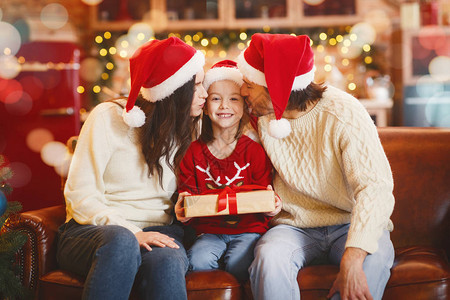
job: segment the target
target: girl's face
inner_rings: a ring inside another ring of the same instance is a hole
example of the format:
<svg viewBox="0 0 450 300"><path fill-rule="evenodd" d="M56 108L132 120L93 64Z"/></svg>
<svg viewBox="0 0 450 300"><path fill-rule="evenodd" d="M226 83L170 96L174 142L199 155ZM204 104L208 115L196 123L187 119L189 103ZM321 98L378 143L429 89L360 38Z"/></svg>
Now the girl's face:
<svg viewBox="0 0 450 300"><path fill-rule="evenodd" d="M244 102L243 98L240 94L240 87L232 81L228 80L222 80L212 83L208 90L209 94L206 103L205 115L206 114L211 118L213 133L217 130L230 129L238 128L239 124L244 112Z"/></svg>
<svg viewBox="0 0 450 300"><path fill-rule="evenodd" d="M206 100L205 100L208 95L202 84L204 77L204 73L203 69L196 74L195 81L195 87L193 99L190 112L190 116L192 117L196 117L200 115L201 115L204 105Z"/></svg>

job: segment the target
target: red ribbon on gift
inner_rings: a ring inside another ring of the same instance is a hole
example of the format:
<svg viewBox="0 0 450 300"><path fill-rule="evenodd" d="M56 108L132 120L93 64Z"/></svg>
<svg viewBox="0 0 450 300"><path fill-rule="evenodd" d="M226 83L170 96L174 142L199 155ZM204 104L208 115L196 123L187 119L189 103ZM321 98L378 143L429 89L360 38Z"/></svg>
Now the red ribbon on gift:
<svg viewBox="0 0 450 300"><path fill-rule="evenodd" d="M258 185L244 185L237 187L235 186L231 187L227 186L218 193L218 212L222 211L226 209L228 202L229 212L230 215L238 214L237 208L237 204L236 193L241 192L256 190L266 190L266 187ZM214 194L218 192L218 188L213 190L208 190L202 193L202 195L207 194Z"/></svg>

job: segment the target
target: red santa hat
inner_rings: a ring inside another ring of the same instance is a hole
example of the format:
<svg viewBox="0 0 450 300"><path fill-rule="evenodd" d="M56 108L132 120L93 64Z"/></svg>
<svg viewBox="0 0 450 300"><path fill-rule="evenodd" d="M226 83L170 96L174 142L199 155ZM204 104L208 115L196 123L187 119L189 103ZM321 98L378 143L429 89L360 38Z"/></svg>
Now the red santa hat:
<svg viewBox="0 0 450 300"><path fill-rule="evenodd" d="M203 83L205 90L208 90L211 84L217 81L224 80L230 80L236 83L240 87L243 83L243 77L241 73L237 67L237 63L231 60L224 60L218 62L211 67L211 69L206 72L205 77Z"/></svg>
<svg viewBox="0 0 450 300"><path fill-rule="evenodd" d="M287 106L291 91L296 91L304 89L313 81L315 68L314 65L314 54L311 47L309 37L304 35L296 36L281 34L262 34L258 33L253 35L249 47L242 52L237 59L238 63L238 67L242 74L249 80L259 85L267 87L270 95L274 110L276 119L271 121L269 125L269 134L274 137L281 138L288 136L291 131L290 123L285 119L281 118Z"/></svg>
<svg viewBox="0 0 450 300"><path fill-rule="evenodd" d="M159 101L171 95L177 89L182 86L204 67L205 59L203 53L188 45L178 38L173 37L163 40L153 40L146 43L137 50L130 59L130 69L131 87L127 103L122 116L126 124L132 127L141 127L145 122L145 113L138 107L134 105L140 92L145 100L152 102Z"/></svg>

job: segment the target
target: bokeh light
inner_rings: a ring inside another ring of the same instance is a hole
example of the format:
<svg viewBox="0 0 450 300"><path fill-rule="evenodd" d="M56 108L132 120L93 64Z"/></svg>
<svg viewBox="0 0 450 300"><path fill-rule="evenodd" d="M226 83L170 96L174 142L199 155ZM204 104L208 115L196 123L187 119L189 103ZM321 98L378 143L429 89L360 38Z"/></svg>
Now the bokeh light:
<svg viewBox="0 0 450 300"><path fill-rule="evenodd" d="M6 99L5 107L6 111L12 115L19 116L23 116L27 114L31 111L33 104L32 98L25 92L21 91L16 91L9 94ZM9 98L18 99L17 101L12 102Z"/></svg>
<svg viewBox="0 0 450 300"><path fill-rule="evenodd" d="M26 185L30 182L32 177L32 173L29 167L25 164L21 162L11 162L9 166L12 171L14 175L11 179L8 180L8 182L11 186L13 188L18 188L22 187Z"/></svg>
<svg viewBox="0 0 450 300"><path fill-rule="evenodd" d="M416 91L418 96L422 98L427 98L434 97L444 92L444 84L440 82L436 82L430 75L426 75L421 77L417 80L416 87Z"/></svg>
<svg viewBox="0 0 450 300"><path fill-rule="evenodd" d="M152 28L149 24L140 22L133 25L129 28L128 33L128 40L131 44L137 48L147 42L154 36L154 32Z"/></svg>
<svg viewBox="0 0 450 300"><path fill-rule="evenodd" d="M4 55L6 50L10 55L16 55L21 45L21 39L19 31L12 25L8 23L4 22L0 22L0 55Z"/></svg>
<svg viewBox="0 0 450 300"><path fill-rule="evenodd" d="M41 158L44 163L50 166L56 167L61 165L63 164L66 157L68 151L66 145L60 142L56 141L52 141L44 145L41 150Z"/></svg>
<svg viewBox="0 0 450 300"><path fill-rule="evenodd" d="M46 144L53 141L54 137L52 133L47 129L43 128L35 128L29 132L26 138L26 143L29 148L34 152L35 152L39 153L44 146Z"/></svg>
<svg viewBox="0 0 450 300"><path fill-rule="evenodd" d="M10 56L2 55L4 56L0 56L0 77L4 78L5 79L10 79L14 78L19 74L21 70L21 66L15 56Z"/></svg>
<svg viewBox="0 0 450 300"><path fill-rule="evenodd" d="M437 93L434 97L429 98L427 103L425 107L425 117L427 121L431 126L442 127L450 127L450 94L449 90L441 93Z"/></svg>
<svg viewBox="0 0 450 300"><path fill-rule="evenodd" d="M371 24L365 22L361 22L354 25L350 31L350 35L351 35L355 34L357 38L353 41L362 47L365 43L370 45L374 43L376 39L376 32L374 28Z"/></svg>
<svg viewBox="0 0 450 300"><path fill-rule="evenodd" d="M90 5L94 6L99 4L104 1L102 0L82 0L82 2L88 5Z"/></svg>
<svg viewBox="0 0 450 300"><path fill-rule="evenodd" d="M23 90L22 86L18 81L13 79L9 80L4 79L0 78L0 101L3 102L13 103L18 101ZM15 92L20 92L20 95L19 93L13 94L18 98L11 97L11 94Z"/></svg>
<svg viewBox="0 0 450 300"><path fill-rule="evenodd" d="M80 78L88 82L93 82L97 81L100 77L103 70L103 68L102 64L99 60L99 59L93 57L89 57L82 60L79 73L80 74Z"/></svg>
<svg viewBox="0 0 450 300"><path fill-rule="evenodd" d="M68 13L66 9L63 5L56 3L51 3L47 5L41 10L41 12L40 17L41 21L44 25L50 29L59 29L66 25L66 24L68 20Z"/></svg>
<svg viewBox="0 0 450 300"><path fill-rule="evenodd" d="M450 81L450 57L444 56L438 56L434 58L430 61L429 68L430 76L439 81Z"/></svg>
<svg viewBox="0 0 450 300"><path fill-rule="evenodd" d="M303 2L309 5L314 6L320 5L321 3L325 1L326 0L303 0Z"/></svg>

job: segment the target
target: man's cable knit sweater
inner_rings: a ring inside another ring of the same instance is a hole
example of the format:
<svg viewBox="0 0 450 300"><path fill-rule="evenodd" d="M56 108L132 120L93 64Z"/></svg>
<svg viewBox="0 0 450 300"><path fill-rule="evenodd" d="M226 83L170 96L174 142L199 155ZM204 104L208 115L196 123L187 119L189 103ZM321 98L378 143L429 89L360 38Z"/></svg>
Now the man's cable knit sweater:
<svg viewBox="0 0 450 300"><path fill-rule="evenodd" d="M165 159L160 159L163 167L163 188L160 187L158 174L148 177L148 167L143 156L137 134L137 129L131 128L125 124L121 116L123 109L117 104L110 102L104 102L93 109L81 130L69 172L64 192L66 200L67 221L73 218L80 224L107 225L120 225L135 233L148 226L171 224L172 220L170 213L173 206L170 198L176 188L176 182L175 175L165 163ZM121 100L120 104L125 105L125 101Z"/></svg>
<svg viewBox="0 0 450 300"><path fill-rule="evenodd" d="M366 110L357 99L348 94L329 85L322 98L310 112L296 119L289 119L293 131L287 138L275 139L268 134L268 125L273 115L261 117L258 123L262 143L276 170L274 181L274 188L283 201L283 211L272 219L273 225L287 224L301 228L318 227L351 223L345 247L358 247L372 254L378 249L377 242L384 229L393 230L393 225L389 218L394 208L393 179L389 163L382 147L375 125Z"/></svg>

